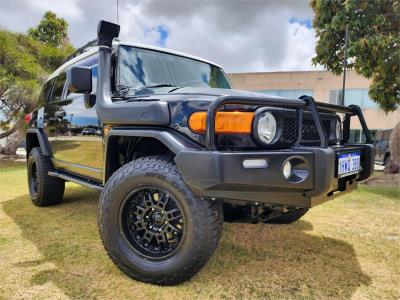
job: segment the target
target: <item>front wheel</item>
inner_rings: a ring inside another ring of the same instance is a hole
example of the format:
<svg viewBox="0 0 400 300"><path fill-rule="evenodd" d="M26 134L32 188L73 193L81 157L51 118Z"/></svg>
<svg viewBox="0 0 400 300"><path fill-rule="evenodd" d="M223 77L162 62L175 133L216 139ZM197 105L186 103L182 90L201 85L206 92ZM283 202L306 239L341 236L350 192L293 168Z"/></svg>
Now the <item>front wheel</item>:
<svg viewBox="0 0 400 300"><path fill-rule="evenodd" d="M207 262L216 248L220 237L223 221L221 202L202 199L195 196L187 186L173 163L163 156L153 156L138 159L127 164L113 174L107 183L100 197L98 216L100 235L107 252L116 265L129 276L137 280L162 285L174 285L186 281L196 274Z"/></svg>

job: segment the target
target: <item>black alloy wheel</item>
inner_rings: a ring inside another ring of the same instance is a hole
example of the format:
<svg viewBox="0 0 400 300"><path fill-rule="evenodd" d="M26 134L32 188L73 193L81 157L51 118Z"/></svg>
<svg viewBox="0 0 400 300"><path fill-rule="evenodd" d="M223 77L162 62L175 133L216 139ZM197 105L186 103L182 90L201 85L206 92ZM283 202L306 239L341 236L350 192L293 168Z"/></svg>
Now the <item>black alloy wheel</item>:
<svg viewBox="0 0 400 300"><path fill-rule="evenodd" d="M168 257L178 250L182 243L185 233L185 222L182 213L182 209L174 197L167 192L154 187L141 187L130 193L124 202L121 212L120 226L124 233L125 237L133 248L140 254L151 259L159 259Z"/></svg>

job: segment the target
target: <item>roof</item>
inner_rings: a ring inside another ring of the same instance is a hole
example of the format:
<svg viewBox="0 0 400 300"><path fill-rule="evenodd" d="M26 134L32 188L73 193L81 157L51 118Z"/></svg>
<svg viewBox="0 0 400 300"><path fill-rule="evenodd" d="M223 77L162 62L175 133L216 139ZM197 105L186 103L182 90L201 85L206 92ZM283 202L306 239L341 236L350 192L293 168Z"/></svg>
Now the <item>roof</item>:
<svg viewBox="0 0 400 300"><path fill-rule="evenodd" d="M173 50L154 46L136 43L124 42L118 41L113 42L113 46L123 45L152 50L165 53L171 54L188 58L214 65L218 67L223 68L217 64L202 58ZM88 50L82 53L71 59L63 64L52 73L47 80L49 80L59 75L59 73L69 66L94 54L98 52L98 46L92 46L87 48Z"/></svg>

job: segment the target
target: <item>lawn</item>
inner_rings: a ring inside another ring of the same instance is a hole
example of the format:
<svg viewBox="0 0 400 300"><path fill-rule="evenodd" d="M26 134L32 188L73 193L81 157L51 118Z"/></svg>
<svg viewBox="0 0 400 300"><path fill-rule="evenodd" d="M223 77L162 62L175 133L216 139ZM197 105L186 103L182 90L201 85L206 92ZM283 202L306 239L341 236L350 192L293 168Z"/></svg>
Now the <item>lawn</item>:
<svg viewBox="0 0 400 300"><path fill-rule="evenodd" d="M291 225L239 224L225 224L220 246L206 267L190 281L176 287L158 287L131 280L118 270L107 257L98 237L96 219L98 193L73 184L67 184L65 200L61 205L47 208L37 208L32 205L27 194L25 165L4 165L0 165L0 299L18 298L53 299L78 298L83 299L100 298L104 299L143 298L171 299L244 298L341 298L400 299L400 194L398 186L388 187L361 186L357 191L312 209L303 219Z"/></svg>

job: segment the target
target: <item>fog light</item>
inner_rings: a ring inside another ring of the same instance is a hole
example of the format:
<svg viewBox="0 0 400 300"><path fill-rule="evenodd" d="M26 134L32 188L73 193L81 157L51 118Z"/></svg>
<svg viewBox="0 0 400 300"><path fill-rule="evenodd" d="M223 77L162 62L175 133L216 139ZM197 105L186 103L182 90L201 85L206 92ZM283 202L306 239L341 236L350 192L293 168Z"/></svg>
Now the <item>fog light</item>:
<svg viewBox="0 0 400 300"><path fill-rule="evenodd" d="M289 178L292 174L292 165L290 161L286 161L283 166L282 170L283 174L286 179L290 179Z"/></svg>

